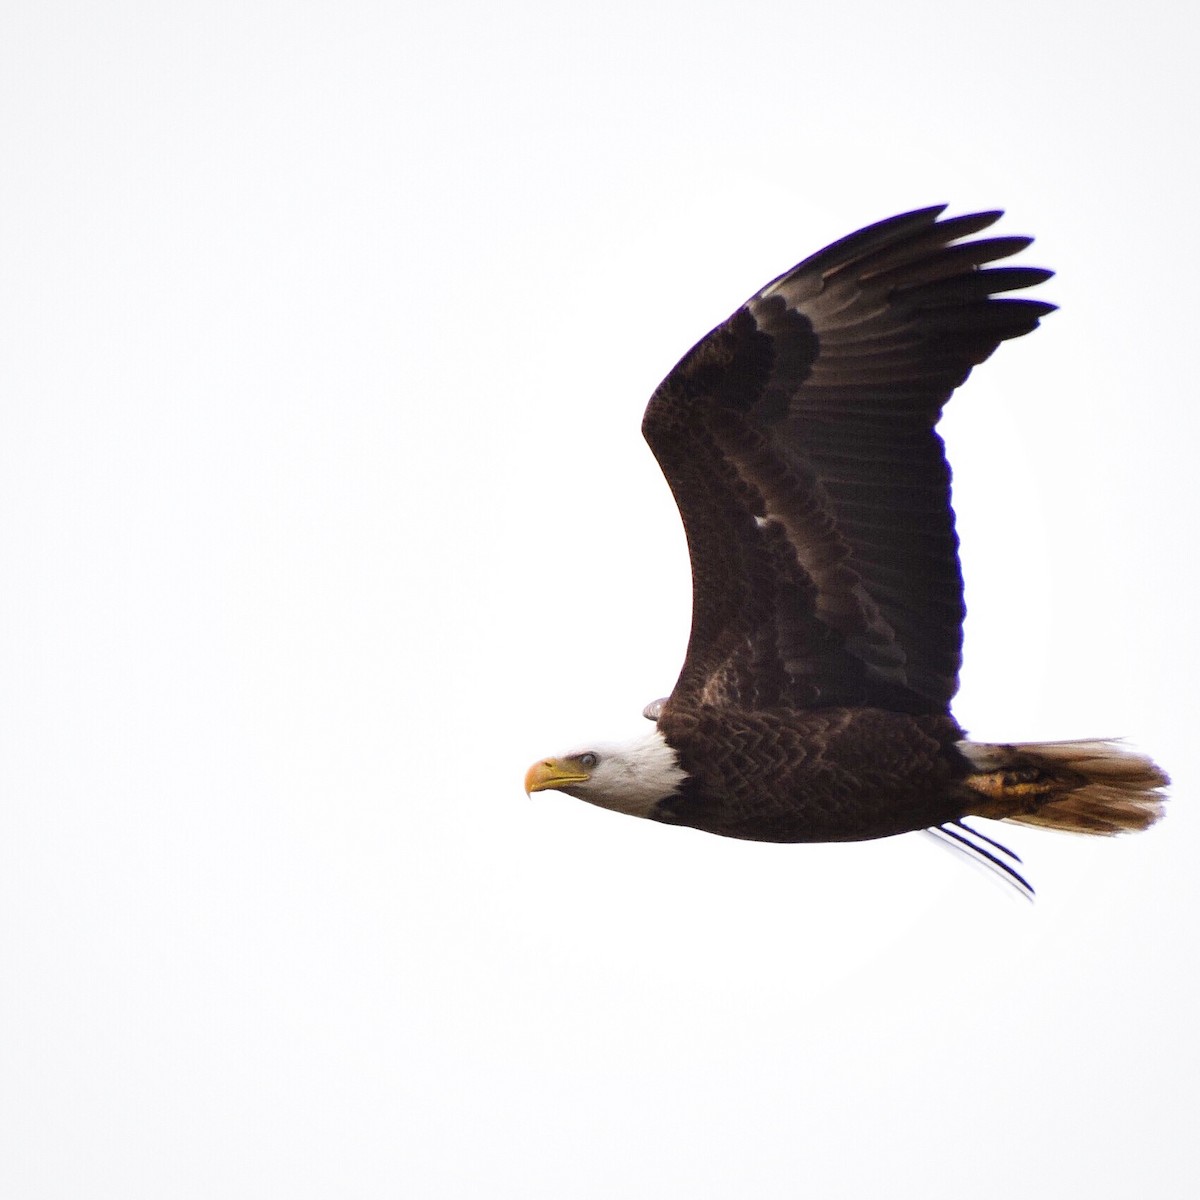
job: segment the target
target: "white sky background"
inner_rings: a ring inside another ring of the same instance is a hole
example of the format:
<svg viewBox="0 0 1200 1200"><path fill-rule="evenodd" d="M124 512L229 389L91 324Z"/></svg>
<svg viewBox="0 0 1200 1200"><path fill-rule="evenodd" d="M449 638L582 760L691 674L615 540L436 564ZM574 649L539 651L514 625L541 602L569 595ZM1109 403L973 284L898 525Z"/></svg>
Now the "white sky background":
<svg viewBox="0 0 1200 1200"><path fill-rule="evenodd" d="M0 21L0 562L0 1194L15 1197L950 1197L1192 1195L1200 1073L1197 982L1196 515L1197 33L1181 4L605 4L55 4L8 4ZM947 200L955 211L1006 206L1001 231L1039 236L1024 261L1060 272L1039 291L1063 310L978 371L947 417L971 613L958 717L981 739L1129 734L1177 777L1172 816L1147 836L1103 843L1007 829L1040 893L1029 907L919 836L857 846L753 846L626 819L553 794L525 799L520 780L529 761L587 739L642 731L641 705L671 688L686 638L690 586L679 518L637 427L648 394L686 348L768 279L834 238L899 210Z"/></svg>

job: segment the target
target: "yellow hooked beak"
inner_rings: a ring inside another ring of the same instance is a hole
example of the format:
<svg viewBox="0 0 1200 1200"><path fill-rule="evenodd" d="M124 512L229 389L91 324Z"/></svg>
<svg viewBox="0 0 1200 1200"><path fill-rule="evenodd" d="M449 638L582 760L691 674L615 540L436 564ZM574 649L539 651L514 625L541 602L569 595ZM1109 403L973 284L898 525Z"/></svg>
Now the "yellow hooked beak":
<svg viewBox="0 0 1200 1200"><path fill-rule="evenodd" d="M527 794L550 789L559 789L587 781L590 777L578 762L568 759L551 759L538 761L530 767L525 776L525 789Z"/></svg>

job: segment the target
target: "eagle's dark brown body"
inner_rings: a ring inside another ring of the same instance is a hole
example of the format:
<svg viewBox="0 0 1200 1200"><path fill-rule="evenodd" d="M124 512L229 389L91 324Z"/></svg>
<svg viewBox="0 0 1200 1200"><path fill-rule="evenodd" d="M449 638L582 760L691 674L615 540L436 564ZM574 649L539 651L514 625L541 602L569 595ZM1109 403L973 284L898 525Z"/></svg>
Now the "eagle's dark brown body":
<svg viewBox="0 0 1200 1200"><path fill-rule="evenodd" d="M747 711L696 706L671 710L660 718L657 726L677 752L688 779L650 815L657 820L742 839L779 842L851 841L876 838L945 824L965 816L976 795L961 782L971 769L955 745L964 735L949 716L897 714L875 709L835 708L794 711Z"/></svg>
<svg viewBox="0 0 1200 1200"><path fill-rule="evenodd" d="M689 351L654 392L641 428L676 498L687 538L693 577L692 627L683 667L671 695L654 709L657 732L634 743L543 760L526 776L528 789L559 788L608 808L739 838L772 841L856 840L939 826L957 840L956 822L971 813L1099 834L1144 827L1158 818L1166 776L1148 760L1108 741L990 747L965 741L950 711L961 665L963 594L947 461L935 426L950 395L1000 343L1031 332L1054 305L1006 295L1049 279L1046 269L989 265L1022 251L1030 238L974 236L998 219L997 211L943 219L940 207L895 216L836 242L770 283Z"/></svg>

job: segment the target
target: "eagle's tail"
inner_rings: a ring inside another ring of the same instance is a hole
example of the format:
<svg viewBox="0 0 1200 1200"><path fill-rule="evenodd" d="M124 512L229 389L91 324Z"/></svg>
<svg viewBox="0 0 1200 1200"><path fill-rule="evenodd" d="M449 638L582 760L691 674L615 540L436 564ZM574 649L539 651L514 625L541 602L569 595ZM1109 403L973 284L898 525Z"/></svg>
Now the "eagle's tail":
<svg viewBox="0 0 1200 1200"><path fill-rule="evenodd" d="M964 814L1018 822L1077 833L1108 835L1146 829L1161 817L1168 777L1153 761L1113 740L1089 740L1003 745L962 742L958 745L974 770L962 781L980 797Z"/></svg>

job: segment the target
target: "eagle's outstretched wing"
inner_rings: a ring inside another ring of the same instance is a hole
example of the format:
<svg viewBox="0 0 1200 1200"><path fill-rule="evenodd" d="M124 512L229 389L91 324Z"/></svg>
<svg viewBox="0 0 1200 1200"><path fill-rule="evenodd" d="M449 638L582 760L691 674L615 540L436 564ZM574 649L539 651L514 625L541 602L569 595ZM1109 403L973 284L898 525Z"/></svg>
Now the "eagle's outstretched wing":
<svg viewBox="0 0 1200 1200"><path fill-rule="evenodd" d="M694 347L659 386L646 411L642 429L675 495L687 534L693 574L692 629L684 665L669 704L707 702L745 707L867 705L917 713L945 713L957 688L964 609L948 468L935 424L949 395L1002 341L1031 331L1054 305L1027 299L996 299L996 294L1036 285L1052 273L1036 268L980 268L1024 249L1031 239L1006 237L961 241L998 220L999 211L939 220L941 206L894 217L840 240L776 279Z"/></svg>

